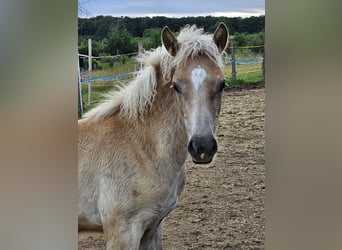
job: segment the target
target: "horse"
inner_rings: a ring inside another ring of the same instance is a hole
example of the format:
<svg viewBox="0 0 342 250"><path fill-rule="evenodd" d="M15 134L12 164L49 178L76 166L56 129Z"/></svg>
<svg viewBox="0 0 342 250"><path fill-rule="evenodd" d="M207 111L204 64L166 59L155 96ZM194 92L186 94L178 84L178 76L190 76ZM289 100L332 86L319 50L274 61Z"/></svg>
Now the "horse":
<svg viewBox="0 0 342 250"><path fill-rule="evenodd" d="M162 249L162 238L163 220L176 206L186 180L185 162L189 154L195 164L206 164L211 162L218 148L215 133L221 105L221 98L225 83L223 72L222 52L226 49L229 35L225 23L219 23L213 35L204 33L203 29L188 25L182 28L177 38L167 26L162 29L161 36L162 46L142 53L137 58L144 66L131 82L108 94L104 101L88 112L79 120L78 145L79 168L78 173L78 188L79 230L103 230L106 241L106 249Z"/></svg>

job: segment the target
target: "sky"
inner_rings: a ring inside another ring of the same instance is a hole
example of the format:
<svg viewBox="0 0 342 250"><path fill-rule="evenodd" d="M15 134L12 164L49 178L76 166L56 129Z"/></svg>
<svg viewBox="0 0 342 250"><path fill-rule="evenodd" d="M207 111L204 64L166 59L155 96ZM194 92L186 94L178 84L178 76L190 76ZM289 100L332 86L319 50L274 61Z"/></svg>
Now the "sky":
<svg viewBox="0 0 342 250"><path fill-rule="evenodd" d="M107 15L119 17L123 16L134 17L157 16L176 17L199 16L205 16L209 15L213 16L240 17L244 17L264 15L265 13L265 0L79 0L79 2L85 11L79 11L78 16L81 17L94 17L100 15Z"/></svg>

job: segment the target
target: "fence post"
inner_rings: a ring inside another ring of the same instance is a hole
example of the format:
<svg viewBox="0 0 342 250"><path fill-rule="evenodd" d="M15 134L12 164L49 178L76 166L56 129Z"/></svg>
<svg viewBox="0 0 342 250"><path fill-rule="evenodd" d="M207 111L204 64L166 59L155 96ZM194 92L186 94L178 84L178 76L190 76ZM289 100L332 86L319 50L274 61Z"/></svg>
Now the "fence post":
<svg viewBox="0 0 342 250"><path fill-rule="evenodd" d="M92 65L92 40L90 39L88 39L88 66L89 78L91 79ZM91 103L91 97L92 93L91 80L90 80L89 79L88 86L88 105L92 104Z"/></svg>
<svg viewBox="0 0 342 250"><path fill-rule="evenodd" d="M143 44L144 43L140 41L139 43L138 41L138 54L142 54L144 51ZM140 66L139 70L142 70L143 67L142 62L141 60L140 62Z"/></svg>
<svg viewBox="0 0 342 250"><path fill-rule="evenodd" d="M83 113L83 109L82 96L82 88L81 81L80 68L79 59L80 61L79 54L77 59L78 61L78 117L81 118Z"/></svg>
<svg viewBox="0 0 342 250"><path fill-rule="evenodd" d="M232 80L235 81L236 79L236 68L235 57L234 42L235 41L231 40L231 55L232 71Z"/></svg>
<svg viewBox="0 0 342 250"><path fill-rule="evenodd" d="M265 47L264 45L263 55L262 68L262 72L264 78L265 76Z"/></svg>

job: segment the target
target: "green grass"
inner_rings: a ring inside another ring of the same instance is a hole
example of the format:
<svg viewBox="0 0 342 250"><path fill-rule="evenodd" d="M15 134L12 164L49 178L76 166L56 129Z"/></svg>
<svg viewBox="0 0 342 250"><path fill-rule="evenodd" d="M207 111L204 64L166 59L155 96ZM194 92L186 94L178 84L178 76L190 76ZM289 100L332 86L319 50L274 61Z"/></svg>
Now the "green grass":
<svg viewBox="0 0 342 250"><path fill-rule="evenodd" d="M111 90L115 88L116 85L121 84L130 80L133 76L125 76L127 77L122 77L118 79L114 79L105 81L99 80L95 80L91 82L92 88L92 95L91 102L92 103L88 104L88 83L82 83L82 91L83 109L83 113L87 112L103 99L103 95ZM99 70L93 70L91 73L91 77L108 76L115 75L123 73L135 72L133 71L139 67L135 67L135 63L133 60L129 60L125 63L115 63L113 67L105 69ZM89 75L86 75L88 73L85 73L86 77L89 77Z"/></svg>
<svg viewBox="0 0 342 250"><path fill-rule="evenodd" d="M232 65L230 64L225 64L223 70L227 83L228 86L246 84L250 83L254 83L264 81L264 77L262 73L262 62L259 62L255 63L236 63L236 78L234 81L232 78ZM235 58L244 59L252 59L257 58L262 56L260 55L252 55L246 56L240 55Z"/></svg>
<svg viewBox="0 0 342 250"><path fill-rule="evenodd" d="M264 77L261 71L259 72L253 72L249 73L241 74L238 73L235 80L233 80L231 75L226 76L227 85L229 86L238 85L249 83L254 83L264 81L265 78Z"/></svg>
<svg viewBox="0 0 342 250"><path fill-rule="evenodd" d="M97 103L98 103L103 99L103 95L108 92L115 88L115 86L92 86L92 96L90 106L88 103L88 85L86 84L82 84L82 91L83 107L83 111L84 113L95 107Z"/></svg>
<svg viewBox="0 0 342 250"><path fill-rule="evenodd" d="M116 75L122 73L126 73L133 72L136 68L136 62L135 62L132 60L128 60L127 62L123 63L114 63L113 67L111 68L104 69L98 70L94 70L92 71L92 75L93 77L102 76ZM138 65L137 66L138 68Z"/></svg>

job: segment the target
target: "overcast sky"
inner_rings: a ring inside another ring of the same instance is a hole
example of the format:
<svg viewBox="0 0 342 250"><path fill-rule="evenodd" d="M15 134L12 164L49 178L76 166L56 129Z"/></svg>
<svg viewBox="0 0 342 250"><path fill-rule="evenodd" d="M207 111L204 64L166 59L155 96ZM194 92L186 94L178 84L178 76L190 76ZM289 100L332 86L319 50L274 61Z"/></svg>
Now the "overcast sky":
<svg viewBox="0 0 342 250"><path fill-rule="evenodd" d="M195 16L207 16L205 15L234 17L238 16L243 17L265 15L265 0L79 0L83 8L87 10L88 13L79 13L79 17L92 17L100 15L123 16L135 17L156 16L178 17Z"/></svg>

